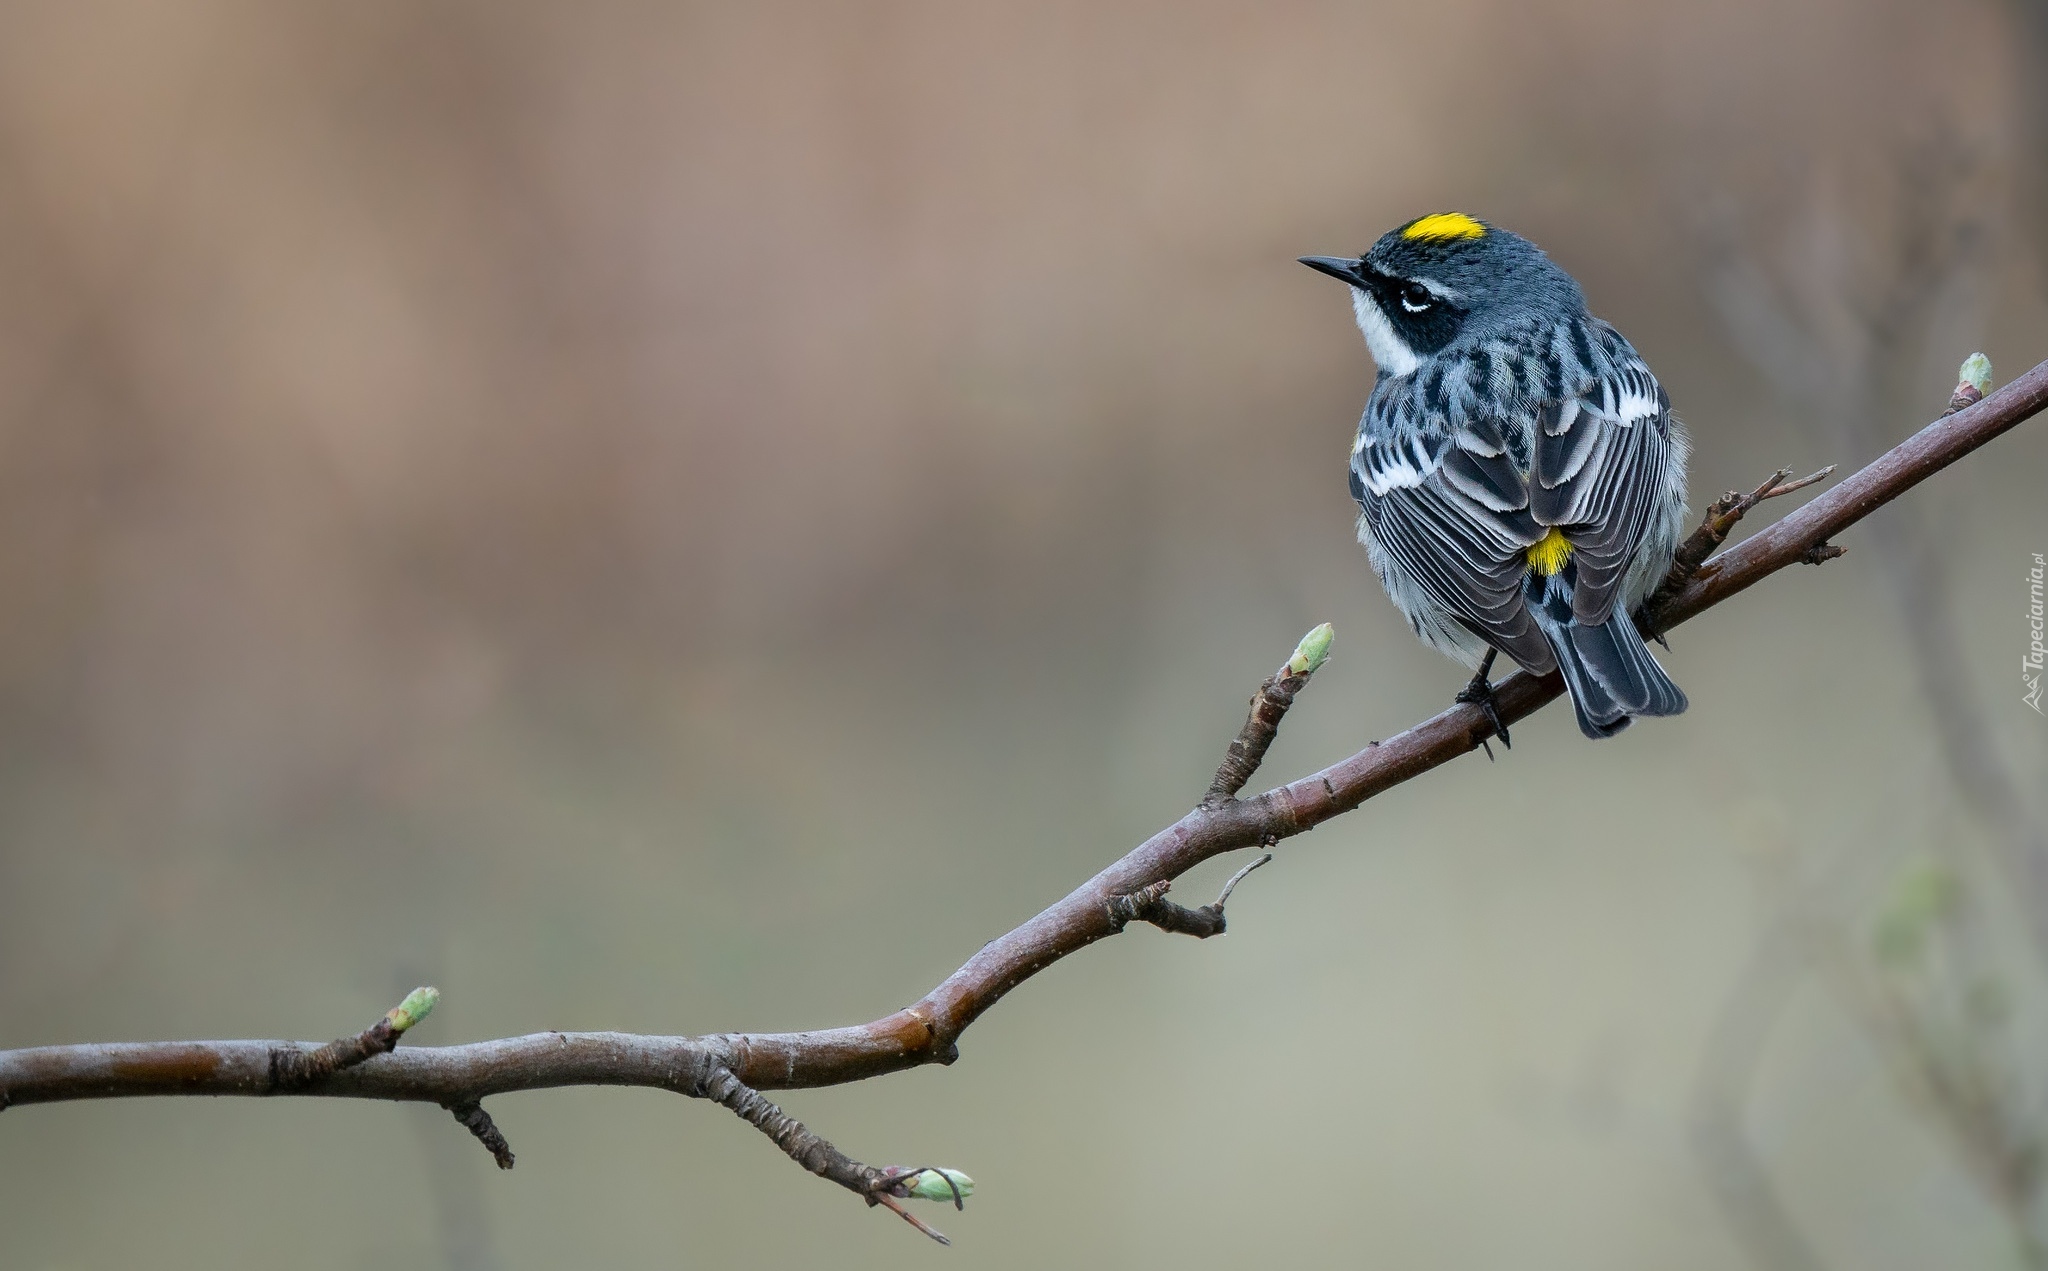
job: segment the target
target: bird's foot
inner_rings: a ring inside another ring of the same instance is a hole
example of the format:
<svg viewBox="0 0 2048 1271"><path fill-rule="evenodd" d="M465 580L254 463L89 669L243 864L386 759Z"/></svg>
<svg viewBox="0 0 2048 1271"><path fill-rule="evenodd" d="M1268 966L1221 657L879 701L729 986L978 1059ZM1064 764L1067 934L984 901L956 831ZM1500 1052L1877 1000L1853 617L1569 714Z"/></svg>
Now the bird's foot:
<svg viewBox="0 0 2048 1271"><path fill-rule="evenodd" d="M1485 716L1494 734L1502 741L1505 748L1512 749L1509 732L1500 714L1498 702L1489 679L1494 654L1490 651L1476 674L1456 696L1456 702L1478 705ZM1488 757L1493 758L1489 747L1483 738L1481 744L1487 749Z"/></svg>

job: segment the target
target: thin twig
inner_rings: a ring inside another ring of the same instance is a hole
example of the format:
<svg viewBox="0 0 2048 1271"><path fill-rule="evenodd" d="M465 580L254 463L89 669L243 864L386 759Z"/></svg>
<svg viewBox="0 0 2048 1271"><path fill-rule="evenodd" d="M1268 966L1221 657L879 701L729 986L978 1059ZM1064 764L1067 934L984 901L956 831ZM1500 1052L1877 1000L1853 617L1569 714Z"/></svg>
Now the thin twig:
<svg viewBox="0 0 2048 1271"><path fill-rule="evenodd" d="M511 1170L515 1164L515 1156L508 1142L479 1102L469 1102L444 1105L457 1121L471 1132L490 1153L501 1170Z"/></svg>
<svg viewBox="0 0 2048 1271"><path fill-rule="evenodd" d="M1731 490L1709 506L1698 529L1678 546L1665 577L1638 613L1638 625L1660 640L1662 631L1650 624L1648 616L1662 612L1684 590L1715 550L1719 549L1735 526L1755 505L1817 484L1832 474L1838 466L1832 464L1801 479L1789 480L1791 469L1781 468L1749 494Z"/></svg>
<svg viewBox="0 0 2048 1271"><path fill-rule="evenodd" d="M1226 902L1238 884L1250 873L1273 860L1273 854L1267 851L1239 869L1227 880L1211 908L1215 909L1220 916Z"/></svg>
<svg viewBox="0 0 2048 1271"><path fill-rule="evenodd" d="M1273 859L1269 851L1236 872L1226 883L1216 901L1193 910L1165 899L1172 881L1161 879L1133 893L1109 897L1106 908L1119 928L1132 921L1143 921L1169 932L1205 939L1226 931L1224 905L1234 888L1249 873Z"/></svg>
<svg viewBox="0 0 2048 1271"><path fill-rule="evenodd" d="M288 1044L276 1046L270 1051L270 1075L274 1093L295 1093L325 1077L395 1049L402 1035L430 1012L438 1000L438 991L430 986L416 989L367 1029L356 1035L337 1039L313 1049Z"/></svg>
<svg viewBox="0 0 2048 1271"><path fill-rule="evenodd" d="M874 1201L894 1212L914 1227L941 1245L950 1246L951 1242L948 1237L922 1220L885 1193L878 1193L873 1196Z"/></svg>
<svg viewBox="0 0 2048 1271"><path fill-rule="evenodd" d="M1231 741L1201 805L1212 808L1231 802L1257 771L1295 697L1327 657L1333 631L1326 623L1311 631L1298 646L1294 656L1263 682L1251 700L1248 715L1237 736Z"/></svg>

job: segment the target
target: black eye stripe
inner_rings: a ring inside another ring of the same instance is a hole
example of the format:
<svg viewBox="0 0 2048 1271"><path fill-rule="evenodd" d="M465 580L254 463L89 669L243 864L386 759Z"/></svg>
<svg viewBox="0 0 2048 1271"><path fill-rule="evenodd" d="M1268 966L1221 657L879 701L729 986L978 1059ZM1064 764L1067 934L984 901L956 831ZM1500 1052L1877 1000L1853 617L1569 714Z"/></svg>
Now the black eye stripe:
<svg viewBox="0 0 2048 1271"><path fill-rule="evenodd" d="M1424 356L1438 352L1454 338L1469 312L1456 301L1435 295L1419 282L1393 274L1361 259L1357 268L1359 281L1373 296L1378 308L1409 348ZM1421 301L1419 308L1411 307L1410 301Z"/></svg>
<svg viewBox="0 0 2048 1271"><path fill-rule="evenodd" d="M1361 279L1383 302L1399 302L1410 312L1420 312L1424 309L1445 303L1421 283L1389 273L1362 260L1358 266Z"/></svg>

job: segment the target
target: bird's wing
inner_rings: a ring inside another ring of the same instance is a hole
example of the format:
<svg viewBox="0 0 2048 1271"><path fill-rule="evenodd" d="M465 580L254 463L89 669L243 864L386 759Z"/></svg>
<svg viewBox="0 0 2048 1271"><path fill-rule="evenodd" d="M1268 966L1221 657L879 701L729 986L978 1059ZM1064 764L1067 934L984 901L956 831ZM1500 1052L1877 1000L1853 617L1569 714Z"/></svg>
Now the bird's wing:
<svg viewBox="0 0 2048 1271"><path fill-rule="evenodd" d="M1371 535L1387 556L1430 600L1525 665L1540 665L1545 659L1543 639L1523 603L1520 584L1527 571L1526 550L1546 532L1529 513L1529 494L1495 422L1480 419L1447 437L1427 438L1407 428L1361 438L1352 459L1351 482Z"/></svg>
<svg viewBox="0 0 2048 1271"><path fill-rule="evenodd" d="M1614 609L1622 581L1649 525L1665 476L1671 443L1670 398L1633 350L1585 393L1542 407L1534 431L1528 492L1530 513L1540 525L1558 527L1572 547L1576 573L1571 602L1575 621L1593 627L1605 622Z"/></svg>

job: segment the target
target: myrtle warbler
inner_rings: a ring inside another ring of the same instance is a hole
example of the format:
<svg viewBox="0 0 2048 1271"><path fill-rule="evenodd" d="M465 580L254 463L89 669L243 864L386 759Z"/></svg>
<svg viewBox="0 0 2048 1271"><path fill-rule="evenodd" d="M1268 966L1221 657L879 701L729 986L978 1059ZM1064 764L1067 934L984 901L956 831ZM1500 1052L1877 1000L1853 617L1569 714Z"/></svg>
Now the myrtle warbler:
<svg viewBox="0 0 2048 1271"><path fill-rule="evenodd" d="M1386 234L1360 258L1303 257L1301 262L1350 284L1356 319L1379 370L1351 455L1349 487L1362 508L1358 531L1384 587L1421 639L1479 671L1460 699L1480 702L1499 726L1486 679L1496 650L1536 675L1560 669L1585 735L1611 737L1636 716L1678 715L1688 700L1651 656L1630 615L1667 571L1684 518L1687 439L1663 390L1632 345L1613 327L1589 314L1579 285L1529 240L1462 213L1426 215Z"/></svg>

